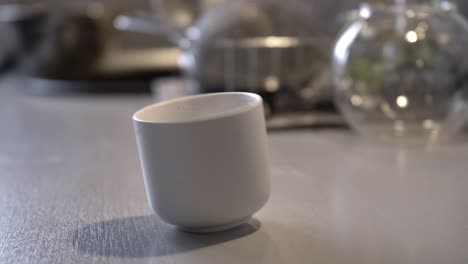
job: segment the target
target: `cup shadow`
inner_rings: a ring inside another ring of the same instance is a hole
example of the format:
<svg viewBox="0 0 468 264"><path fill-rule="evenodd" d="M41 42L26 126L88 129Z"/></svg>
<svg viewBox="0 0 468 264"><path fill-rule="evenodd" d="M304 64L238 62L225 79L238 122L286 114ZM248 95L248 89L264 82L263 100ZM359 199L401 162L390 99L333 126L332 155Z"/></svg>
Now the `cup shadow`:
<svg viewBox="0 0 468 264"><path fill-rule="evenodd" d="M238 227L227 231L221 232L201 234L182 232L169 225L164 223L154 215L149 215L145 216L138 216L99 222L83 226L76 229L71 235L71 244L74 249L83 254L129 258L166 256L211 246L238 239L249 235L260 229L261 225L259 221L253 218Z"/></svg>

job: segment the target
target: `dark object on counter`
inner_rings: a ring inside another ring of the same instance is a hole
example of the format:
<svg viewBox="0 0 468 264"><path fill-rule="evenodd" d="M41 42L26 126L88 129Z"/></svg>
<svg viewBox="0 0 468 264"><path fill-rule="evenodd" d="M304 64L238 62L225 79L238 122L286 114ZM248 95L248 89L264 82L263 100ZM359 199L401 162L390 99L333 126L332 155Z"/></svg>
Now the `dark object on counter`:
<svg viewBox="0 0 468 264"><path fill-rule="evenodd" d="M272 116L272 117L267 119L267 128L269 132L279 132L303 129L349 129L342 117L338 113L334 112L324 112L317 110L318 111L313 111L298 113L291 113Z"/></svg>
<svg viewBox="0 0 468 264"><path fill-rule="evenodd" d="M30 77L25 79L25 84L24 86L28 94L37 95L48 95L81 94L96 94L119 93L149 93L151 78L142 78L114 80L94 80L90 81L82 80L65 80L47 79Z"/></svg>
<svg viewBox="0 0 468 264"><path fill-rule="evenodd" d="M84 11L60 9L50 10L46 20L41 26L42 33L41 38L28 63L26 68L29 75L42 78L64 80L102 80L130 78L152 75L164 75L178 71L177 60L179 56L178 49L166 49L136 50L132 51L118 49L116 34L112 24L114 16L111 12L105 10L103 6L95 4ZM142 57L143 52L145 57Z"/></svg>
<svg viewBox="0 0 468 264"><path fill-rule="evenodd" d="M39 4L6 4L4 5L0 5L0 23L4 24L8 24L16 30L16 35L18 39L21 52L31 52L36 46L42 34L41 29L44 24L47 14L45 7Z"/></svg>
<svg viewBox="0 0 468 264"><path fill-rule="evenodd" d="M174 48L153 48L155 49L137 50L130 50L110 53L106 54L96 63L95 68L94 75L84 79L62 79L42 77L28 77L25 87L28 93L37 94L89 93L120 93L149 92L151 87L150 83L155 77L173 75L177 73L176 66L180 51Z"/></svg>
<svg viewBox="0 0 468 264"><path fill-rule="evenodd" d="M100 26L101 21L84 15L71 13L61 14L56 13L48 17L42 26L41 38L28 63L27 72L33 75L50 77L60 79L79 79L86 75L91 75L94 68L90 65L95 65L102 55L104 51L106 38Z"/></svg>
<svg viewBox="0 0 468 264"><path fill-rule="evenodd" d="M162 48L157 47L149 49L145 48L121 49L119 43L119 34L113 27L114 14L105 9L101 3L93 3L83 10L77 10L64 7L27 4L7 5L0 5L0 22L11 27L17 38L18 45L16 53L10 52L18 63L20 71L26 75L31 81L27 87L36 93L68 91L83 92L121 92L123 86L125 91L149 91L149 80L157 76L176 74L179 70L177 64L180 52L177 48L168 47ZM134 82L145 83L144 89L138 88L143 85L136 85L132 88ZM112 85L126 83L125 85Z"/></svg>
<svg viewBox="0 0 468 264"><path fill-rule="evenodd" d="M17 64L21 56L28 53L37 45L37 41L40 37L40 32L37 30L40 26L45 16L44 9L40 6L36 4L32 4L28 5L24 4L0 4L0 26L1 38L2 40L0 44L0 74L10 69Z"/></svg>

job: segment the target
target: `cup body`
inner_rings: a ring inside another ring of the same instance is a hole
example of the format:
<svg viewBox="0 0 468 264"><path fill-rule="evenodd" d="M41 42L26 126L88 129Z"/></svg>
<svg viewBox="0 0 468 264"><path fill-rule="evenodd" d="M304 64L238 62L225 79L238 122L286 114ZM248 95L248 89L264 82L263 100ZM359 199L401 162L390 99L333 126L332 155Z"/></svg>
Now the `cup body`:
<svg viewBox="0 0 468 264"><path fill-rule="evenodd" d="M183 230L194 231L215 231L229 228L245 222L267 202L270 192L269 165L262 97L254 94L233 92L202 95L181 98L149 106L137 112L133 117L140 157L149 202L154 211L165 221Z"/></svg>

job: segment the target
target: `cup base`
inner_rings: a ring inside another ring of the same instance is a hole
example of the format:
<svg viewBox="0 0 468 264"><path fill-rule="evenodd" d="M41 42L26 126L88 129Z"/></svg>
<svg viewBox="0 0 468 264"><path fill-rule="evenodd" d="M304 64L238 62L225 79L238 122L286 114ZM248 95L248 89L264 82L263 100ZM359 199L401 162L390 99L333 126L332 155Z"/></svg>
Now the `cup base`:
<svg viewBox="0 0 468 264"><path fill-rule="evenodd" d="M224 231L235 228L236 227L248 221L251 217L252 216L249 216L238 221L232 222L228 224L212 226L200 227L192 227L178 226L174 226L179 230L184 232L195 233L208 233Z"/></svg>

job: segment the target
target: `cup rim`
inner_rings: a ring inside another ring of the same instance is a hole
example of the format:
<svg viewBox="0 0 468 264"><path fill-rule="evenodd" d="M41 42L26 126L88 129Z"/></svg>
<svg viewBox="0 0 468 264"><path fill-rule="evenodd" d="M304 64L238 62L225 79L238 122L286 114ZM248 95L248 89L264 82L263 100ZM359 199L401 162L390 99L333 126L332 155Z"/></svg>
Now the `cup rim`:
<svg viewBox="0 0 468 264"><path fill-rule="evenodd" d="M262 97L257 94L253 93L245 92L221 92L217 93L213 93L196 95L186 96L165 101L164 102L156 103L146 106L137 111L133 115L133 120L140 123L155 124L165 125L176 124L182 124L197 123L216 120L239 115L250 111L258 106L263 104ZM240 95L253 98L254 102L250 104L241 105L232 110L224 111L221 113L215 113L211 115L182 121L151 121L138 117L145 112L154 110L156 108L167 106L167 105L180 103L188 101L203 99L211 97L227 96L231 96L233 95Z"/></svg>

